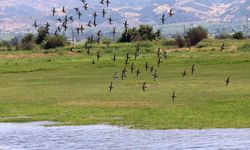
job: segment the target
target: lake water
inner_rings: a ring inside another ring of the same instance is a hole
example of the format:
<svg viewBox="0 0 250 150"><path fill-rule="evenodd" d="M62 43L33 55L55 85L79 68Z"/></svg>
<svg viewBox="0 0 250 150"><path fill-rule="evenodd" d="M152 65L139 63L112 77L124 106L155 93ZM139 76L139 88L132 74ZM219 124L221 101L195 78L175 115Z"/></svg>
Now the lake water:
<svg viewBox="0 0 250 150"><path fill-rule="evenodd" d="M250 149L250 129L220 129L198 130L134 130L123 128L105 125L75 126L45 127L44 124L51 124L48 122L34 122L32 123L0 123L0 149L7 150L73 150L77 149L90 150L161 150L172 149L198 150L203 149L207 150L222 149Z"/></svg>

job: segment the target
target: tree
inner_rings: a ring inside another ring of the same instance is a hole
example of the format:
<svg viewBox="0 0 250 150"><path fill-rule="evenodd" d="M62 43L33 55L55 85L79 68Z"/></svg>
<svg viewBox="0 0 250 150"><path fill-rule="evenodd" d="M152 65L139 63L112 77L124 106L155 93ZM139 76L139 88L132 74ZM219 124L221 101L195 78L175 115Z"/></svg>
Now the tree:
<svg viewBox="0 0 250 150"><path fill-rule="evenodd" d="M158 30L154 33L153 29L154 28L148 25L140 25L139 29L135 28L131 29L126 29L122 34L119 40L117 41L120 42L132 42L141 41L150 40L150 41L158 39L161 37L161 33L160 30Z"/></svg>
<svg viewBox="0 0 250 150"><path fill-rule="evenodd" d="M235 39L241 40L244 39L244 35L243 32L236 32L231 36Z"/></svg>
<svg viewBox="0 0 250 150"><path fill-rule="evenodd" d="M140 27L138 31L141 38L141 40L145 41L146 40L150 40L151 41L155 39L155 33L153 31L153 27L152 27L148 25L140 25Z"/></svg>
<svg viewBox="0 0 250 150"><path fill-rule="evenodd" d="M40 44L45 40L48 35L47 31L45 27L40 27L38 30L38 34L36 40L36 44Z"/></svg>
<svg viewBox="0 0 250 150"><path fill-rule="evenodd" d="M192 46L198 44L201 40L206 39L207 39L208 35L207 29L204 28L200 26L198 27L197 27L189 29L189 30L186 35L185 37L188 41L189 39L189 41Z"/></svg>

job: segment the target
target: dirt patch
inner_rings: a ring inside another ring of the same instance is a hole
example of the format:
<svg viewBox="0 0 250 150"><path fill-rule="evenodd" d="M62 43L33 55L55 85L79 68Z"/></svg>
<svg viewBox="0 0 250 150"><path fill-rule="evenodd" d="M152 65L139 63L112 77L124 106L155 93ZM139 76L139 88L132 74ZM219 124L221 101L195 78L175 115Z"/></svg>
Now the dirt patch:
<svg viewBox="0 0 250 150"><path fill-rule="evenodd" d="M0 54L0 58L7 58L11 59L20 58L43 58L51 56L54 56L58 54L49 54L37 53L33 53L31 54Z"/></svg>

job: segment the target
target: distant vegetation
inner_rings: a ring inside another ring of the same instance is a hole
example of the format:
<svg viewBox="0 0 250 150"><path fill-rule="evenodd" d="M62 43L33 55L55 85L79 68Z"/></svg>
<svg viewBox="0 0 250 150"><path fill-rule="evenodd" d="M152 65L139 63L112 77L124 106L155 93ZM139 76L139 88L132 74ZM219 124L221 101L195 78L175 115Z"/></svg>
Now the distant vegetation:
<svg viewBox="0 0 250 150"><path fill-rule="evenodd" d="M131 28L126 30L122 33L120 37L118 37L117 43L141 42L144 41L157 41L159 40L164 41L163 45L169 46L173 46L181 48L187 47L194 46L201 42L204 39L208 39L208 33L207 29L200 26L198 27L191 28L186 32L184 36L180 35L174 35L172 39L165 39L162 35L160 30L154 30L152 26L148 25L141 25L137 28ZM69 45L70 43L65 36L61 35L49 35L45 27L40 27L36 35L30 33L22 37L16 37L9 41L0 41L0 51L21 50L28 50L51 49L55 48L62 47ZM241 32L236 32L232 34L224 32L214 37L217 39L234 39L241 40L245 38L244 34ZM93 38L90 43L101 43L108 46L114 42L114 41L108 38L104 38L100 40L102 41L97 41Z"/></svg>

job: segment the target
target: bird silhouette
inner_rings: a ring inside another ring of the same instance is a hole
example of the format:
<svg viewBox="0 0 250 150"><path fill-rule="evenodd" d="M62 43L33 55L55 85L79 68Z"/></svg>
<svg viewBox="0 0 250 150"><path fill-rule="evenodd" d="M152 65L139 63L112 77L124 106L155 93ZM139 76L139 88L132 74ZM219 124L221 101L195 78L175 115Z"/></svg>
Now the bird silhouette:
<svg viewBox="0 0 250 150"><path fill-rule="evenodd" d="M161 54L161 50L162 49L158 48L157 53L157 58L160 58Z"/></svg>
<svg viewBox="0 0 250 150"><path fill-rule="evenodd" d="M93 14L94 20L96 20L97 14L97 12L94 12Z"/></svg>
<svg viewBox="0 0 250 150"><path fill-rule="evenodd" d="M61 18L56 19L57 21L61 23L62 22Z"/></svg>
<svg viewBox="0 0 250 150"><path fill-rule="evenodd" d="M110 82L109 89L109 90L111 94L113 87L114 89L113 85L113 82Z"/></svg>
<svg viewBox="0 0 250 150"><path fill-rule="evenodd" d="M131 73L135 72L134 71L135 68L136 70L134 63L132 63L130 69L131 69Z"/></svg>
<svg viewBox="0 0 250 150"><path fill-rule="evenodd" d="M174 102L177 96L176 95L175 90L172 95L172 101Z"/></svg>
<svg viewBox="0 0 250 150"><path fill-rule="evenodd" d="M163 14L161 18L162 24L165 24L166 18L165 19L165 14Z"/></svg>
<svg viewBox="0 0 250 150"><path fill-rule="evenodd" d="M74 8L77 14L79 12L79 8Z"/></svg>
<svg viewBox="0 0 250 150"><path fill-rule="evenodd" d="M36 29L38 27L36 19L33 25Z"/></svg>
<svg viewBox="0 0 250 150"><path fill-rule="evenodd" d="M97 61L99 61L100 57L101 57L100 52L99 50L96 55L97 57Z"/></svg>
<svg viewBox="0 0 250 150"><path fill-rule="evenodd" d="M157 66L160 67L160 63L162 62L160 57L159 57L157 62Z"/></svg>
<svg viewBox="0 0 250 150"><path fill-rule="evenodd" d="M122 72L121 79L124 80L125 80L126 76L126 71L123 70Z"/></svg>
<svg viewBox="0 0 250 150"><path fill-rule="evenodd" d="M63 5L62 12L62 13L66 13L65 7Z"/></svg>
<svg viewBox="0 0 250 150"><path fill-rule="evenodd" d="M154 70L154 66L151 66L150 70L151 74Z"/></svg>
<svg viewBox="0 0 250 150"><path fill-rule="evenodd" d="M186 75L186 70L184 70L184 73L183 71L182 75L184 78L187 74Z"/></svg>
<svg viewBox="0 0 250 150"><path fill-rule="evenodd" d="M139 78L140 72L139 68L138 70L137 68L136 74L137 78Z"/></svg>
<svg viewBox="0 0 250 150"><path fill-rule="evenodd" d="M110 25L112 25L113 20L110 16L108 19Z"/></svg>
<svg viewBox="0 0 250 150"><path fill-rule="evenodd" d="M116 33L116 28L114 27L112 32L113 38L114 42L115 41L116 35L117 31Z"/></svg>
<svg viewBox="0 0 250 150"><path fill-rule="evenodd" d="M147 87L146 84L146 82L144 82L142 86L143 93L144 92L145 92Z"/></svg>
<svg viewBox="0 0 250 150"><path fill-rule="evenodd" d="M101 0L100 3L101 4L105 4L104 1L105 0Z"/></svg>
<svg viewBox="0 0 250 150"><path fill-rule="evenodd" d="M193 76L194 74L195 70L196 72L195 66L193 63L191 70Z"/></svg>
<svg viewBox="0 0 250 150"><path fill-rule="evenodd" d="M128 22L127 19L124 23L124 26L127 30L128 26Z"/></svg>
<svg viewBox="0 0 250 150"><path fill-rule="evenodd" d="M86 2L83 7L86 12L88 9L88 4Z"/></svg>
<svg viewBox="0 0 250 150"><path fill-rule="evenodd" d="M79 10L78 14L78 18L80 21L82 14Z"/></svg>
<svg viewBox="0 0 250 150"><path fill-rule="evenodd" d="M108 8L110 3L112 3L108 0L106 0L106 4Z"/></svg>
<svg viewBox="0 0 250 150"><path fill-rule="evenodd" d="M168 13L171 18L174 14L173 11L172 7Z"/></svg>
<svg viewBox="0 0 250 150"><path fill-rule="evenodd" d="M129 59L127 57L125 60L125 65L127 66L129 63Z"/></svg>
<svg viewBox="0 0 250 150"><path fill-rule="evenodd" d="M113 79L116 80L118 79L118 73L116 71L113 76Z"/></svg>
<svg viewBox="0 0 250 150"><path fill-rule="evenodd" d="M156 69L153 75L152 75L155 82L156 80L159 76L157 75L157 71Z"/></svg>
<svg viewBox="0 0 250 150"><path fill-rule="evenodd" d="M221 47L221 51L222 53L225 48L225 44L224 41Z"/></svg>
<svg viewBox="0 0 250 150"><path fill-rule="evenodd" d="M146 61L145 68L147 72L149 68L149 66L148 61L147 63Z"/></svg>
<svg viewBox="0 0 250 150"><path fill-rule="evenodd" d="M52 15L55 16L56 10L54 6L53 9L50 11L52 11Z"/></svg>
<svg viewBox="0 0 250 150"><path fill-rule="evenodd" d="M114 54L113 57L113 62L117 61L116 60L116 54Z"/></svg>
<svg viewBox="0 0 250 150"><path fill-rule="evenodd" d="M231 81L230 80L230 76L226 79L225 83L226 81L226 86L228 86Z"/></svg>
<svg viewBox="0 0 250 150"><path fill-rule="evenodd" d="M93 22L94 27L98 26L97 25L95 18Z"/></svg>
<svg viewBox="0 0 250 150"><path fill-rule="evenodd" d="M102 15L104 19L105 18L106 12L104 8L102 11Z"/></svg>
<svg viewBox="0 0 250 150"><path fill-rule="evenodd" d="M163 54L164 59L167 59L168 55L167 56L167 51L164 51Z"/></svg>

